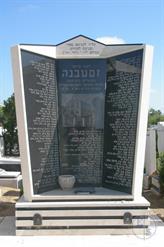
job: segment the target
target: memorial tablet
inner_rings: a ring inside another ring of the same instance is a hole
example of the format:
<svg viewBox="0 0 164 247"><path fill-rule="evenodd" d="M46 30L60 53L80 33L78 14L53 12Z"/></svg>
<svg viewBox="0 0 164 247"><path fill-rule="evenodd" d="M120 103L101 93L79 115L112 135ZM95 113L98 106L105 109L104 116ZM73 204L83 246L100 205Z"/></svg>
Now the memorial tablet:
<svg viewBox="0 0 164 247"><path fill-rule="evenodd" d="M59 175L64 174L74 175L76 178L76 186L103 186L108 188L131 193L132 188L137 122L143 49L136 51L105 59L65 59L57 60L26 51L21 50L22 58L23 74L29 144L33 185L35 194L58 188L57 180Z"/></svg>
<svg viewBox="0 0 164 247"><path fill-rule="evenodd" d="M76 176L76 186L80 185L86 186L90 185L99 186L102 184L103 138L104 118L104 100L105 90L106 68L106 59L75 59L71 60L58 60L58 79L59 107L60 111L59 115L60 121L59 127L60 155L60 170L61 174L71 174Z"/></svg>
<svg viewBox="0 0 164 247"><path fill-rule="evenodd" d="M133 172L135 152L136 140L137 120L138 112L140 89L141 75L142 63L143 49L135 51L110 58L107 59L107 83L105 101L104 137L104 155L103 178L103 186L108 188L131 193L132 191Z"/></svg>
<svg viewBox="0 0 164 247"><path fill-rule="evenodd" d="M56 76L55 59L48 58L48 57L25 51L21 50L22 65L23 71L24 90L26 111L27 125L31 166L33 186L34 194L36 194L54 189L57 185L57 180L59 173L59 160L58 137L57 129L58 127L58 114L57 83Z"/></svg>
<svg viewBox="0 0 164 247"><path fill-rule="evenodd" d="M60 175L71 175L75 181L70 193L75 197L80 194L91 193L97 195L111 194L114 189L120 196L124 194L129 198L133 197L136 180L136 168L141 162L142 153L141 148L144 144L141 137L146 129L145 119L147 106L143 109L143 87L147 78L144 72L146 48L143 44L125 45L105 45L81 35L55 46L31 45L21 45L13 48L13 64L15 80L15 93L20 143L23 167L22 173L25 178L24 183L26 187L30 182L30 188L26 192L26 197L30 198L51 195L63 195L62 187L58 181ZM142 172L137 167L139 175ZM141 126L145 128L142 133Z"/></svg>
<svg viewBox="0 0 164 247"><path fill-rule="evenodd" d="M153 47L141 44L126 44L106 45L83 35L79 35L56 45L43 45L21 44L12 48L12 60L14 80L16 108L21 159L21 168L23 180L24 195L16 204L16 235L26 235L91 234L129 234L143 234L148 228L147 220L138 224L138 219L143 218L150 204L142 196L143 173L148 111L148 95L151 72ZM132 224L132 218L136 218L135 224Z"/></svg>

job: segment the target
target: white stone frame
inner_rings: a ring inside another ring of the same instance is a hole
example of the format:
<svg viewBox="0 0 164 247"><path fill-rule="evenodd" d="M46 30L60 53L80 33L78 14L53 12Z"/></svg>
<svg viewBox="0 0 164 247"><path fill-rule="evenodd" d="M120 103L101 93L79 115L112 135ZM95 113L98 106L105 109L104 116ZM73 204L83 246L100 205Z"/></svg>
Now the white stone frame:
<svg viewBox="0 0 164 247"><path fill-rule="evenodd" d="M53 58L66 58L66 56L56 55L59 46L25 45L18 45L12 48L12 61L14 82L14 86L16 107L17 119L19 138L21 161L22 174L23 178L24 196L27 201L37 200L41 200L78 199L82 199L84 200L89 198L91 199L121 199L119 200L128 199L136 199L141 197L142 189L142 185L144 164L144 160L146 140L147 121L148 115L149 94L151 75L152 61L153 51L153 47L148 45L116 45L106 46L101 43L101 48L103 47L99 56L84 56L83 54L80 56L74 56L68 57L72 59L77 58L107 58L123 54L141 49L145 50L144 51L143 56L143 63L141 77L140 91L138 113L135 153L133 173L132 195L122 195L118 196L112 195L65 195L45 195L41 194L39 195L34 195L33 191L32 180L31 164L30 158L27 125L25 101L23 85L22 65L21 60L21 49L45 56ZM78 37L78 39L84 39L83 35L82 37Z"/></svg>

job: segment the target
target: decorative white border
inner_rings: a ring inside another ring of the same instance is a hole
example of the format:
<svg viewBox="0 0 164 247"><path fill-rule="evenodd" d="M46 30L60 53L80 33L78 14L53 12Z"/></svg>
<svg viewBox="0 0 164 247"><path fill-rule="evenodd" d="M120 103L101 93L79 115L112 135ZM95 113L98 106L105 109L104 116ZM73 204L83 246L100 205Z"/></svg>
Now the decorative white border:
<svg viewBox="0 0 164 247"><path fill-rule="evenodd" d="M153 51L153 47L148 45L144 45L143 62L141 75L140 94L140 96L138 110L137 130L136 137L135 159L134 160L133 182L132 188L133 192L134 198L137 198L141 196L142 192L143 174L144 170L144 159L145 155L146 139L147 128L148 112L149 103L150 85L151 77L152 65Z"/></svg>
<svg viewBox="0 0 164 247"><path fill-rule="evenodd" d="M23 179L23 184L24 194L25 200L30 201L32 200L33 190L32 183L31 168L30 164L31 164L29 149L28 135L27 128L27 123L26 110L25 103L24 88L23 83L22 66L21 61L20 46L17 46L12 48L11 53L12 51L12 65L13 69L14 85L15 99L16 107L16 111L18 130L19 143L20 151L21 163L21 167Z"/></svg>
<svg viewBox="0 0 164 247"><path fill-rule="evenodd" d="M143 64L141 76L140 94L139 101L138 116L137 125L136 140L135 155L133 173L132 195L122 195L118 196L106 195L95 195L90 196L80 195L81 196L73 195L34 195L33 192L32 181L31 162L30 158L27 125L23 80L22 71L21 57L20 52L21 49L43 55L53 58L62 58L56 54L56 46L47 46L19 45L12 48L12 59L14 82L17 117L19 136L20 149L22 174L23 178L24 194L25 200L29 201L36 200L43 200L72 199L101 199L121 199L119 200L137 198L141 197L143 176L144 160L146 140L147 119L148 115L149 91L151 75L152 59L153 49L151 46L141 45L109 46L105 46L104 50L98 58L107 58L123 54L142 49L144 49L143 60ZM72 56L71 59L78 58ZM87 58L95 58L94 56Z"/></svg>

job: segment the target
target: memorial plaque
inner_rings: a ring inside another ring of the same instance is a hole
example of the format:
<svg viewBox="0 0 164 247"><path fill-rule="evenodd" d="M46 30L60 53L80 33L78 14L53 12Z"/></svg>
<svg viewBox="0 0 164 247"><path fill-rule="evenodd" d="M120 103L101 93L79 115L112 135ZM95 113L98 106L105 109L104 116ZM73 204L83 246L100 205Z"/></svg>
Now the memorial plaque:
<svg viewBox="0 0 164 247"><path fill-rule="evenodd" d="M87 58L94 57L98 57L102 54L104 49L104 45L91 39L89 39L84 36L78 36L78 37L71 39L66 42L60 43L62 44L57 45L56 50L58 58L71 58L72 60L72 57L84 58L89 57Z"/></svg>
<svg viewBox="0 0 164 247"><path fill-rule="evenodd" d="M84 186L93 185L101 185L102 178L103 142L104 114L104 100L105 90L106 68L106 59L72 59L70 60L58 60L58 80L59 108L60 110L59 115L60 123L59 127L60 155L60 170L61 174L71 174L76 176L76 185Z"/></svg>
<svg viewBox="0 0 164 247"><path fill-rule="evenodd" d="M58 188L57 178L61 174L67 174L76 176L76 186L101 186L130 193L132 189L133 172L135 149L137 121L143 50L135 51L110 58L104 59L63 59L57 60L22 50L22 59L25 99L26 104L27 124L33 185L35 194L53 189Z"/></svg>
<svg viewBox="0 0 164 247"><path fill-rule="evenodd" d="M17 203L16 207L17 215L21 209L25 211L30 207L33 217L22 214L16 222L16 235L21 235L23 230L26 235L37 234L36 229L39 229L40 235L45 234L48 229L55 234L67 228L68 233L72 233L71 226L76 225L77 218L88 205L92 205L86 216L78 226L78 231L84 232L84 219L90 227L91 234L95 230L100 233L103 229L107 232L115 232L117 227L119 235L123 228L128 235L133 229L133 212L135 208L139 218L150 205L142 196L142 189L144 161L144 152L145 148L148 110L148 95L151 72L153 47L141 44L106 45L84 36L80 35L56 45L43 45L21 44L12 48L12 61L14 80L14 86L20 150L24 193L22 200ZM99 215L104 215L103 222L108 221L108 217L105 213L106 208L101 205L112 205L109 211L115 212L113 226L103 226L102 220ZM61 212L62 208L67 211L67 215L61 220L54 221L54 206L56 214ZM127 209L118 222L117 212L123 207ZM140 232L147 228L147 223L135 227ZM100 213L93 222L92 217L96 207ZM49 220L42 219L42 210L46 210ZM78 209L78 213L71 211L72 205ZM66 224L64 220L71 218L71 223ZM26 226L30 220L30 227Z"/></svg>
<svg viewBox="0 0 164 247"><path fill-rule="evenodd" d="M107 83L105 101L104 137L104 153L103 176L103 186L108 188L131 193L132 191L133 171L135 151L136 141L137 120L140 90L141 75L142 63L143 49L139 50L117 56L107 59Z"/></svg>
<svg viewBox="0 0 164 247"><path fill-rule="evenodd" d="M24 89L26 110L27 126L29 146L30 157L32 176L34 194L36 194L54 189L57 185L57 178L59 174L59 160L58 137L58 110L57 87L56 74L55 59L48 58L48 57L25 51L21 50L22 65L23 71Z"/></svg>

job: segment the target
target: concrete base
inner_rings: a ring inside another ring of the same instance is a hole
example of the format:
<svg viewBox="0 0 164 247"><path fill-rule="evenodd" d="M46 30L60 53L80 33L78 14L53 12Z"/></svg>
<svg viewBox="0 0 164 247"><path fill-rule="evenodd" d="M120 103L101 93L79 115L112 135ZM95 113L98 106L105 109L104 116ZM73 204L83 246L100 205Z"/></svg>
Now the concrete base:
<svg viewBox="0 0 164 247"><path fill-rule="evenodd" d="M55 201L88 201L88 200L92 201L92 200L96 201L100 200L99 201L105 200L103 201L115 200L113 201L120 200L133 200L133 196L124 192L122 192L110 189L107 189L103 187L96 187L92 188L91 186L91 189L94 189L94 193L83 192L81 193L76 193L81 190L79 189L83 189L85 188L83 187L77 187L67 190L57 189L46 192L32 196L32 201L48 201L46 202ZM87 191L89 189L85 190Z"/></svg>
<svg viewBox="0 0 164 247"><path fill-rule="evenodd" d="M18 157L0 157L0 168L5 170L8 171L18 171L16 172L20 171L19 172L21 171L20 158Z"/></svg>
<svg viewBox="0 0 164 247"><path fill-rule="evenodd" d="M143 188L144 190L148 190L150 187L150 177L148 175L144 174L143 181Z"/></svg>
<svg viewBox="0 0 164 247"><path fill-rule="evenodd" d="M4 174L0 174L0 186L9 187L11 187L17 189L22 187L22 174L21 176L20 172L5 172Z"/></svg>
<svg viewBox="0 0 164 247"><path fill-rule="evenodd" d="M16 235L86 235L103 235L110 234L114 235L119 234L144 234L149 225L148 216L148 211L149 203L142 196L139 200L127 201L81 201L49 202L26 202L22 197L20 201L16 203Z"/></svg>

